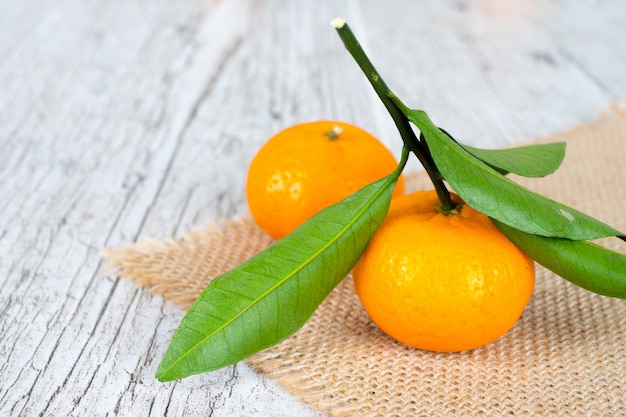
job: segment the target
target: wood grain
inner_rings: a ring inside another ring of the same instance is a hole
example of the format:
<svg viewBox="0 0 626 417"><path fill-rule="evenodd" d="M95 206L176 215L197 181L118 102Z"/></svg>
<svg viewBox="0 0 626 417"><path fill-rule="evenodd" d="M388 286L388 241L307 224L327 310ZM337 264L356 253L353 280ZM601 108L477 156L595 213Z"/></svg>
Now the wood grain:
<svg viewBox="0 0 626 417"><path fill-rule="evenodd" d="M349 22L390 86L410 105L422 108L460 140L479 146L501 146L547 134L590 120L626 93L626 50L620 45L626 34L626 3L615 1L561 2L464 0L433 2L390 1L300 2L248 0L114 1L0 1L0 334L0 415L262 416L318 415L315 411L293 400L275 384L243 364L175 383L158 384L152 376L182 313L173 306L116 277L101 260L100 249L123 246L143 239L174 236L209 222L247 212L243 189L246 167L258 147L275 131L297 122L330 117L357 123L376 134L397 153L401 144L388 117L327 22L340 15Z"/></svg>

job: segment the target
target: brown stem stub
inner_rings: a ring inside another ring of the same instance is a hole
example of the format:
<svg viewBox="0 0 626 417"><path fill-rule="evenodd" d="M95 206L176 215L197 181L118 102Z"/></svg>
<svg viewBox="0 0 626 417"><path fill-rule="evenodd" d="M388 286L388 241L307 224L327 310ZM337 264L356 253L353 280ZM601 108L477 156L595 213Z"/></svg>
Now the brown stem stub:
<svg viewBox="0 0 626 417"><path fill-rule="evenodd" d="M325 133L325 136L330 140L337 140L342 133L343 133L343 129L339 126L335 125L331 130Z"/></svg>

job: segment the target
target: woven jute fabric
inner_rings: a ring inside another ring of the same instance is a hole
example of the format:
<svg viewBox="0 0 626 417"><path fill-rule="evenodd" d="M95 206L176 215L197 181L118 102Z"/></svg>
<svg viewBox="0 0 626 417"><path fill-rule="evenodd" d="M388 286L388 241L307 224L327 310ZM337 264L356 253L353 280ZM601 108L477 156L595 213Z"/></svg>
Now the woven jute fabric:
<svg viewBox="0 0 626 417"><path fill-rule="evenodd" d="M626 416L626 300L602 297L576 287L542 267L538 267L535 292L521 318L511 331L495 342L473 351L458 353L434 353L409 348L386 336L371 322L356 296L351 278L343 280L300 331L280 344L255 355L246 361L256 369L274 379L299 399L333 416L430 416L519 415ZM163 242L149 241L106 252L105 256L121 275L186 309L212 278L233 267L272 243L271 239L250 220L239 218ZM568 146L565 161L557 173L542 179L513 179L532 189L601 219L620 230L626 230L626 112L615 107L594 122L537 140L541 142L566 141ZM417 174L407 178L411 189L430 188L425 175ZM607 239L601 242L626 254L626 244L616 239Z"/></svg>

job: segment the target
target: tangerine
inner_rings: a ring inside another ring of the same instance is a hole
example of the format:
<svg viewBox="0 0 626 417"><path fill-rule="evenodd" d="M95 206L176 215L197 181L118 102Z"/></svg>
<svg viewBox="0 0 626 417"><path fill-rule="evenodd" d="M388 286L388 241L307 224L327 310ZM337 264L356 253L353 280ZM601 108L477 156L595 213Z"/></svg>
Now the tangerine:
<svg viewBox="0 0 626 417"><path fill-rule="evenodd" d="M375 137L358 127L347 123L334 121L315 121L295 125L279 132L268 140L253 158L248 171L246 191L250 213L257 223L274 239L280 239L323 208L338 202L364 186L393 172L397 165L397 161L391 152ZM401 175L394 190L394 196L404 194L404 180Z"/></svg>
<svg viewBox="0 0 626 417"><path fill-rule="evenodd" d="M353 278L357 294L373 322L385 333L403 343L419 349L443 352L470 350L494 341L510 330L520 317L532 294L535 279L534 262L503 235L484 214L477 212L453 194L453 201L458 204L456 213L444 214L438 211L439 199L434 191L422 191L393 199L388 214L353 271Z"/></svg>

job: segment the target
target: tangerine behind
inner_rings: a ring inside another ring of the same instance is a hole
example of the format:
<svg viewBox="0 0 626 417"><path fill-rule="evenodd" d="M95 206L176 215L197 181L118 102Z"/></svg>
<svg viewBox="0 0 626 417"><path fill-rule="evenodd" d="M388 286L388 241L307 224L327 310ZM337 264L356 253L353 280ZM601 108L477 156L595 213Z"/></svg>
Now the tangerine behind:
<svg viewBox="0 0 626 417"><path fill-rule="evenodd" d="M453 195L453 201L459 204L458 214L443 214L438 211L439 199L434 191L423 191L393 199L387 217L352 272L357 293L369 315L381 330L397 340L415 348L444 352L470 350L494 341L511 329L520 317L532 294L535 276L534 262L506 238L491 222L488 217L476 211Z"/></svg>
<svg viewBox="0 0 626 417"><path fill-rule="evenodd" d="M393 172L397 165L397 161L391 152L376 138L367 132L351 124L334 121L315 121L295 125L279 132L264 144L251 162L247 176L246 191L250 213L257 223L276 240L283 237L320 210L340 201L364 186ZM404 180L401 175L394 190L394 197L404 193Z"/></svg>

